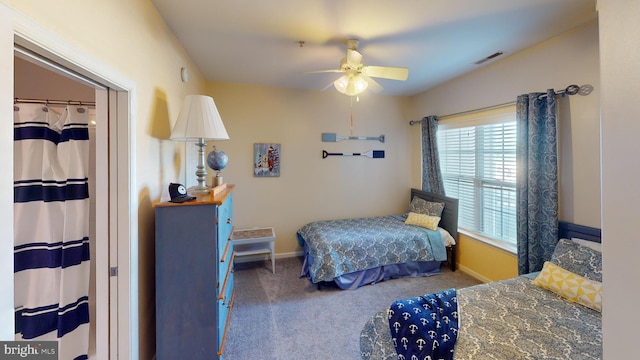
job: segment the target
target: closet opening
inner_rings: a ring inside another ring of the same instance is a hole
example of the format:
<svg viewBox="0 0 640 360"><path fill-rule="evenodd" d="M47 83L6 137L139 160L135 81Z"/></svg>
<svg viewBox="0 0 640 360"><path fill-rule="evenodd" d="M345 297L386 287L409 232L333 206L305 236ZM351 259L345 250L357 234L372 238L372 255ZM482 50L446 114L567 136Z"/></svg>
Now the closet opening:
<svg viewBox="0 0 640 360"><path fill-rule="evenodd" d="M65 210L75 218L86 210L86 240L88 246L82 245L84 236L74 235L70 244L44 246L52 253L65 252L64 262L73 257L74 266L61 265L47 275L42 269L54 266L50 264L43 267L36 264L33 270L15 254L16 270L14 274L14 306L16 310L15 338L29 340L22 332L24 325L20 317L22 309L42 307L47 304L37 304L44 296L40 293L33 296L21 289L29 277L34 276L35 284L50 283L53 278L64 278L63 291L59 291L60 305L73 298L60 313L69 313L68 307L76 310L84 307L88 314L88 321L79 320L79 324L72 331L60 328L31 339L58 340L61 345L68 340L60 340L59 333L70 334L67 348L73 348L79 341L87 352L75 353L73 349L68 354L86 354L89 359L117 359L119 354L131 354L136 342L131 340L131 308L132 300L130 268L131 236L130 192L131 170L131 141L115 141L130 138L129 122L130 102L128 91L103 85L100 77L91 78L80 74L73 67L86 73L86 68L75 65L16 36L14 48L14 134L20 133L16 127L34 125L44 118L50 128L43 131L65 137L64 128L75 134L85 131L88 136L77 155L85 158L86 181L78 183L81 176L74 172L63 181L44 179L51 170L34 170L43 174L35 187L40 189L43 205L50 201L51 194L61 194L61 189L67 192L61 197L74 199L63 204L73 203L78 189L84 188L87 195L82 206L71 205ZM33 182L33 158L25 162L25 156L35 156L43 169L49 167L51 161L57 162L55 172L65 167L74 168L79 165L69 165L78 159L56 159L39 145L20 145L14 140L14 169L19 169L20 174L14 173L14 192L19 194L16 183ZM35 224L35 218L28 218L34 208L32 203L22 210L18 201L14 197L14 244L21 235L20 227L27 228L27 238L40 239L38 232L48 232L49 224ZM14 252L33 250L39 246L16 244ZM87 283L86 290L67 286L70 280ZM67 148L56 151L65 154L71 151ZM44 206L43 214L52 212ZM72 140L58 143L76 144ZM50 58L60 59L64 66ZM50 223L58 222L57 214ZM35 143L30 138L24 143ZM61 348L61 359L65 350ZM58 233L66 230L52 230ZM25 298L29 304L24 306Z"/></svg>

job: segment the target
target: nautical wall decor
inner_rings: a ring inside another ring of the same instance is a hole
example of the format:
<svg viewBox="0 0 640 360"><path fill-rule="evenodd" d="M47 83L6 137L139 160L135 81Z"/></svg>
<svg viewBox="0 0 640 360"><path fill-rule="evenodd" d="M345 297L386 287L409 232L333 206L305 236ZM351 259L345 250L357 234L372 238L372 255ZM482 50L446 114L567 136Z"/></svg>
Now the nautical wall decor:
<svg viewBox="0 0 640 360"><path fill-rule="evenodd" d="M330 153L323 149L322 154L322 158L324 159L328 157L329 156L362 156L372 158L384 158L385 156L385 151L383 150L373 150L361 153Z"/></svg>
<svg viewBox="0 0 640 360"><path fill-rule="evenodd" d="M377 137L359 136L347 136L339 135L335 133L322 133L322 142L336 142L344 140L375 140L379 141L383 144L385 141L385 135L381 135Z"/></svg>

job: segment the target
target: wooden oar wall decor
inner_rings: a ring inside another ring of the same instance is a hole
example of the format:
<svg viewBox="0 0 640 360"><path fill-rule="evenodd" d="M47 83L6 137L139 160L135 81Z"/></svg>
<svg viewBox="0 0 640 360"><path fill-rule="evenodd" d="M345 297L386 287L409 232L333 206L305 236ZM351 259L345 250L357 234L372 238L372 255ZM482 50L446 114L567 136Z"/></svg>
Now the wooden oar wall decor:
<svg viewBox="0 0 640 360"><path fill-rule="evenodd" d="M322 154L322 158L324 159L328 157L329 156L362 156L370 158L384 158L385 154L384 150L373 150L361 153L330 153L323 149Z"/></svg>
<svg viewBox="0 0 640 360"><path fill-rule="evenodd" d="M335 133L322 133L322 142L338 142L344 140L375 140L379 141L383 144L385 141L385 135L381 135L377 137L357 136L345 136L339 135Z"/></svg>

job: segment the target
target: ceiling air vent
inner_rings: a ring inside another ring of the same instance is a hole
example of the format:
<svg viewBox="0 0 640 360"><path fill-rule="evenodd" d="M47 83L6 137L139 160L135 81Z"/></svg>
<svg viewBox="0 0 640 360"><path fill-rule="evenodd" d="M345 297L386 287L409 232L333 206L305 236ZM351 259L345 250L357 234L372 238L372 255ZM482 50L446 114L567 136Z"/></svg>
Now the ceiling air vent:
<svg viewBox="0 0 640 360"><path fill-rule="evenodd" d="M475 62L474 64L478 65L490 60L491 60L503 54L503 52L501 51L499 51L486 57L480 60Z"/></svg>

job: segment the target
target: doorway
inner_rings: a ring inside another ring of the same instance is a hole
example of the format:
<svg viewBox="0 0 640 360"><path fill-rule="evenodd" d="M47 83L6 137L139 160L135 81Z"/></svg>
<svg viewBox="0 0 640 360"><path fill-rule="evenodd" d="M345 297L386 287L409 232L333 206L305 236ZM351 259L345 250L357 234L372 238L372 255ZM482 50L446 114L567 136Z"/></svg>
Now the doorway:
<svg viewBox="0 0 640 360"><path fill-rule="evenodd" d="M0 80L0 112L8 117L12 114L12 104L15 98L13 89L14 51L16 45L37 54L47 61L104 86L104 89L95 89L96 121L96 154L98 158L96 170L96 219L109 219L102 222L96 222L96 298L95 359L124 359L137 358L137 298L133 289L137 288L137 279L133 274L137 266L135 250L137 216L130 209L136 208L137 199L130 193L135 187L135 180L133 160L134 137L130 127L131 109L135 104L130 94L135 85L133 81L106 67L60 39L54 34L36 25L20 14L0 5ZM0 240L1 280L8 288L0 297L0 339L13 340L14 329L13 282L13 232L8 230L6 236ZM13 181L12 171L5 171L0 177L0 207L4 216L0 223L5 229L13 229ZM0 127L0 151L6 155L0 165L7 169L13 168L13 126L6 121ZM99 241L100 236L104 236L107 241Z"/></svg>
<svg viewBox="0 0 640 360"><path fill-rule="evenodd" d="M96 263L96 321L108 324L107 328L97 325L96 330L96 357L100 359L136 359L138 355L138 300L135 290L138 286L137 271L137 197L132 195L136 188L135 163L135 131L131 118L137 105L135 93L136 82L109 67L62 39L56 34L36 23L22 13L0 3L0 114L7 118L12 117L14 96L13 91L14 51L15 45L27 49L60 66L106 87L106 90L95 90L96 109L106 109L96 114L96 131L105 134L96 138L96 148L107 149L96 170L96 185L98 189L109 189L105 192L97 191L97 204L109 204L96 207L96 217L108 219L108 224L102 226L97 222L96 234L108 237L106 242L97 241L97 254L108 253L108 258L103 260L104 264ZM13 245L13 171L4 171L0 176L0 225L6 232L0 239L0 281L6 290L0 293L0 340L14 340L14 299L13 288L14 276ZM8 121L0 122L0 164L0 168L13 169L13 124Z"/></svg>
<svg viewBox="0 0 640 360"><path fill-rule="evenodd" d="M97 205L96 164L99 157L96 152L105 153L108 149L96 149L96 136L107 136L98 131L96 113L105 109L96 109L95 105L96 91L105 89L80 82L54 70L43 67L37 61L26 55L21 50L16 52L14 59L14 95L16 99L14 103L14 111L20 116L20 108L31 106L43 107L52 116L59 117L69 105L80 105L79 110L87 110L89 124L88 128L89 136L88 174L89 212L88 216L89 240L89 282L88 297L89 319L89 337L88 352L89 358L96 358L96 325L108 330L108 324L104 324L97 316L96 290L98 283L96 275L96 264L103 264L108 262L108 252L97 253L96 248L109 248L102 242L108 242L108 237L104 236L96 237L96 226L103 228L108 227L108 218L96 218L96 210L98 206L105 206L102 202ZM20 293L21 283L16 279L14 290L16 294ZM100 302L101 306L109 303L108 298ZM18 228L14 228L15 232L22 231ZM110 285L101 283L101 287ZM100 308L100 312L109 310ZM104 192L108 189L99 189ZM99 126L104 129L109 127Z"/></svg>

